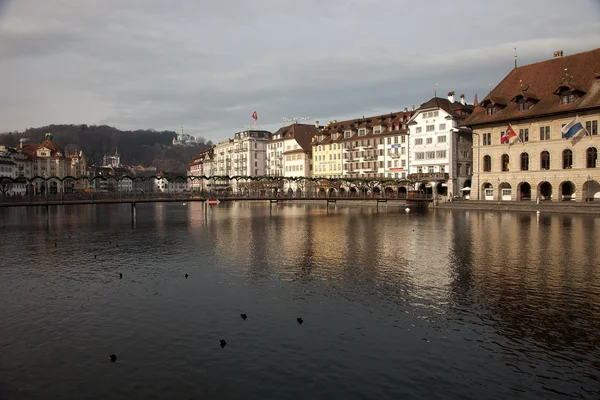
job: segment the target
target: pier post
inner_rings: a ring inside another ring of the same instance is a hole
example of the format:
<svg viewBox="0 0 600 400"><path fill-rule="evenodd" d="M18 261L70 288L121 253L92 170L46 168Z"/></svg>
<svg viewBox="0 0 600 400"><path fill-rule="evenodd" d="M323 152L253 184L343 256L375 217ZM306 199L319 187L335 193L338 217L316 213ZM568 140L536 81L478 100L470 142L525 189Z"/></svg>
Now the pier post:
<svg viewBox="0 0 600 400"><path fill-rule="evenodd" d="M45 206L45 220L47 224L49 221L49 206L47 203Z"/></svg>

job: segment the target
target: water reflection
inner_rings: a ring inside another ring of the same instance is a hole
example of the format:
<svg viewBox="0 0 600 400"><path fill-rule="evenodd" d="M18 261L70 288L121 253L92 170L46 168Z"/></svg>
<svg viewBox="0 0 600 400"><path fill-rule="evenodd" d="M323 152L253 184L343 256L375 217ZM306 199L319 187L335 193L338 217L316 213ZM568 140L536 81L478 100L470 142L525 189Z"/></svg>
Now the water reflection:
<svg viewBox="0 0 600 400"><path fill-rule="evenodd" d="M0 376L11 377L3 383L29 379L33 390L15 398L45 398L44 386L58 398L65 396L52 373L69 376L80 368L89 372L84 380L98 393L111 384L96 385L103 375L96 364L80 355L113 346L127 334L133 368L123 372L133 381L147 381L159 396L173 391L159 383L166 378L153 356L168 358L193 375L181 382L183 393L194 393L198 377L207 378L205 388L215 396L235 398L238 390L265 398L267 392L298 399L297 392L287 390L322 377L347 398L372 397L382 386L387 388L379 397L418 396L434 397L442 392L463 398L497 397L546 398L558 395L597 398L600 393L599 370L600 293L597 236L600 218L587 216L439 211L406 214L394 208L353 208L278 204L269 210L269 203L234 203L205 208L202 203L174 204L138 204L136 224L132 228L130 205L104 205L50 208L47 222L44 208L0 209L4 262L0 269L0 294L5 301L0 340L5 355L0 362ZM69 347L74 361L54 370L45 356ZM224 335L235 353L212 353L210 339ZM14 363L22 354L32 354L22 340L47 350L23 364ZM248 324L239 326L239 312L249 312ZM230 383L219 385L212 379L221 372ZM294 322L298 314L306 317L301 332ZM178 344L165 353L165 337ZM310 398L324 397L317 389L310 391ZM201 372L209 360L213 373ZM124 272L124 280L113 281L118 272ZM130 392L123 392L114 398L130 398ZM19 392L11 383L7 393ZM59 332L76 331L64 338ZM269 376L267 387L259 385ZM197 361L188 354L202 355Z"/></svg>

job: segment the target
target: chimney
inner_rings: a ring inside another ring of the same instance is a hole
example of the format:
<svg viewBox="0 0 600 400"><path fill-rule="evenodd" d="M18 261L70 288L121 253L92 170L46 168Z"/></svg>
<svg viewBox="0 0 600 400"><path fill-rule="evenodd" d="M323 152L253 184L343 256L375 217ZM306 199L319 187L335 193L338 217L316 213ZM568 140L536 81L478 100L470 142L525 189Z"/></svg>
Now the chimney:
<svg viewBox="0 0 600 400"><path fill-rule="evenodd" d="M317 128L318 130L319 126L319 121L317 121L319 120L315 121L315 128Z"/></svg>
<svg viewBox="0 0 600 400"><path fill-rule="evenodd" d="M554 52L554 58L558 58L563 56L563 50L559 50Z"/></svg>
<svg viewBox="0 0 600 400"><path fill-rule="evenodd" d="M462 94L460 96L460 103L463 105L467 104L465 102L465 96L466 95Z"/></svg>
<svg viewBox="0 0 600 400"><path fill-rule="evenodd" d="M454 93L453 91L448 93L448 100L450 103L454 103L454 99L455 91Z"/></svg>
<svg viewBox="0 0 600 400"><path fill-rule="evenodd" d="M408 108L406 106L404 109L405 114L406 113L408 112Z"/></svg>

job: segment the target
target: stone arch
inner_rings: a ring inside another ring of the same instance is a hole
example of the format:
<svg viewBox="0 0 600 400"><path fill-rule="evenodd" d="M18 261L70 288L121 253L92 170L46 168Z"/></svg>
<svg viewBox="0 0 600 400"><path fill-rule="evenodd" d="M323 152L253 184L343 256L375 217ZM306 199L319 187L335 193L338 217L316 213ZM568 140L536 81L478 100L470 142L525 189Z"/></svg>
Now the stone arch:
<svg viewBox="0 0 600 400"><path fill-rule="evenodd" d="M428 182L421 182L418 186L418 191L428 196L431 196L433 193L433 189L430 183Z"/></svg>
<svg viewBox="0 0 600 400"><path fill-rule="evenodd" d="M404 186L402 186L398 188L398 197L400 198L404 198L404 200L407 196L408 191L406 187Z"/></svg>
<svg viewBox="0 0 600 400"><path fill-rule="evenodd" d="M551 183L547 181L542 181L544 182L540 182L537 189L538 197L541 201L548 200L552 200L552 188L553 190Z"/></svg>
<svg viewBox="0 0 600 400"><path fill-rule="evenodd" d="M592 201L596 200L596 201L600 200L600 185L597 181L593 180L589 180L584 183L582 192L584 201Z"/></svg>
<svg viewBox="0 0 600 400"><path fill-rule="evenodd" d="M531 199L531 185L527 182L522 182L517 186L517 190L518 198L521 201L530 201Z"/></svg>
<svg viewBox="0 0 600 400"><path fill-rule="evenodd" d="M489 182L484 182L481 186L481 199L488 200L493 200L494 198L493 189L493 185Z"/></svg>
<svg viewBox="0 0 600 400"><path fill-rule="evenodd" d="M448 196L448 187L446 182L438 182L435 186L436 192L438 195L443 196Z"/></svg>
<svg viewBox="0 0 600 400"><path fill-rule="evenodd" d="M507 182L503 182L498 185L498 201L508 201L512 200L512 186Z"/></svg>
<svg viewBox="0 0 600 400"><path fill-rule="evenodd" d="M576 196L575 195L576 187L574 183L570 181L564 181L560 183L559 188L559 192L562 200L564 201L575 200Z"/></svg>

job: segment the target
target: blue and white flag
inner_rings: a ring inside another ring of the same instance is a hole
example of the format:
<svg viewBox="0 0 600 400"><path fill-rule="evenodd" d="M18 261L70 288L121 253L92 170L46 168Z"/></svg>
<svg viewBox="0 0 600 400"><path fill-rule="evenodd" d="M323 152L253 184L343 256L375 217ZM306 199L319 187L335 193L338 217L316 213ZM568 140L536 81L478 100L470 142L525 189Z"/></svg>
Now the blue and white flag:
<svg viewBox="0 0 600 400"><path fill-rule="evenodd" d="M569 139L576 135L576 134L582 130L584 130L584 128L578 116L577 116L572 120L568 123L568 124L561 128L561 130L565 139Z"/></svg>

